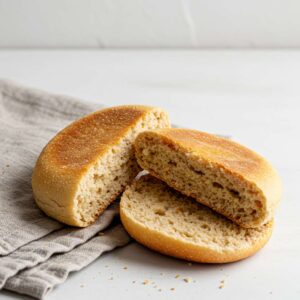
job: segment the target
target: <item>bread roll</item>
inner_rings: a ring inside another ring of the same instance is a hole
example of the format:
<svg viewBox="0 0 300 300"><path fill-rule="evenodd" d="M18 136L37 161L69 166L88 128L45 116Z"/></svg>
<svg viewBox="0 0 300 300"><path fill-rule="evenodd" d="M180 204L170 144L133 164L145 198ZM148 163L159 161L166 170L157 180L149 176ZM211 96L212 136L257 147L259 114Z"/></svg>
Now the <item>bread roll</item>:
<svg viewBox="0 0 300 300"><path fill-rule="evenodd" d="M135 143L136 155L139 165L153 175L184 194L193 198L223 215L245 228L253 228L261 226L273 219L275 209L281 196L281 181L275 170L264 158L252 151L232 141L214 136L210 134L193 130L171 128L173 129L159 129L155 131L147 131L140 134L137 138Z"/></svg>
<svg viewBox="0 0 300 300"><path fill-rule="evenodd" d="M254 254L263 247L270 237L272 232L272 222L255 229L247 229L243 228L190 198L172 189L162 182L150 176L144 176L127 188L123 194L121 199L120 210L121 219L124 226L128 233L137 241L146 246L163 254L191 261L206 263L225 263L240 260Z"/></svg>
<svg viewBox="0 0 300 300"><path fill-rule="evenodd" d="M112 203L137 174L140 169L134 157L133 143L138 133L148 129L162 128L170 126L167 114L159 108L140 106L121 106L101 110L77 120L57 134L45 147L39 157L33 172L32 181L33 194L37 205L48 215L64 223L75 226L84 227L94 222L107 206Z"/></svg>

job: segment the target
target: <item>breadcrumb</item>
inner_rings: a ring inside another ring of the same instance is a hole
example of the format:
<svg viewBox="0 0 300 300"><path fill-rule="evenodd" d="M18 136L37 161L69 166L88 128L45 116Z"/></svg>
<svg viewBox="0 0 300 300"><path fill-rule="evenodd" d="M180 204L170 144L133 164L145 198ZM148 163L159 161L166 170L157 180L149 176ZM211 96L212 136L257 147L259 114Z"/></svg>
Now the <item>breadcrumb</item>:
<svg viewBox="0 0 300 300"><path fill-rule="evenodd" d="M142 284L145 285L147 285L149 282L149 280L144 280Z"/></svg>
<svg viewBox="0 0 300 300"><path fill-rule="evenodd" d="M176 289L174 288L169 289L172 291L173 291Z"/></svg>
<svg viewBox="0 0 300 300"><path fill-rule="evenodd" d="M178 273L175 277L175 278L179 278L180 276Z"/></svg>
<svg viewBox="0 0 300 300"><path fill-rule="evenodd" d="M192 281L191 278L185 278L183 279L186 283L190 283Z"/></svg>
<svg viewBox="0 0 300 300"><path fill-rule="evenodd" d="M122 268L125 270L127 270L129 268L126 266Z"/></svg>
<svg viewBox="0 0 300 300"><path fill-rule="evenodd" d="M225 284L225 280L221 280L220 282L219 289L223 289Z"/></svg>

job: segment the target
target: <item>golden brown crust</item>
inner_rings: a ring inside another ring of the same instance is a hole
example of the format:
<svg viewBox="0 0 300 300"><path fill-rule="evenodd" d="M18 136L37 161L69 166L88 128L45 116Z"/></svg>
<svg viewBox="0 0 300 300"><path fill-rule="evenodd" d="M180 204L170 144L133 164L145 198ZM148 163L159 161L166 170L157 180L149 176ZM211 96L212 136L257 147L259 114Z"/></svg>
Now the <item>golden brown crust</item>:
<svg viewBox="0 0 300 300"><path fill-rule="evenodd" d="M182 241L167 235L162 232L148 228L142 224L136 221L126 214L126 210L122 208L122 202L121 200L120 214L122 223L129 235L137 241L149 248L166 255L190 261L202 263L225 263L234 262L248 257L255 254L258 251L266 244L272 235L273 223L271 222L267 225L265 233L262 237L253 244L251 248L243 248L238 251L230 252L218 252L210 248L208 244L206 247Z"/></svg>
<svg viewBox="0 0 300 300"><path fill-rule="evenodd" d="M233 141L215 136L207 133L194 130L174 128L160 129L153 131L147 131L142 133L137 137L135 145L138 145L140 140L144 138L151 137L157 138L174 150L180 151L188 155L192 155L215 165L229 173L234 175L238 180L245 181L254 185L261 191L265 199L266 217L262 220L258 220L256 224L246 224L238 223L242 226L248 228L260 226L268 222L273 219L274 213L282 194L282 186L281 181L276 171L267 160L253 151ZM162 180L161 176L152 170L148 170L150 174ZM168 182L169 185L180 191L175 182L171 183ZM141 166L145 168L142 161L139 160L139 156L137 155L138 161ZM195 200L205 204L200 198ZM189 197L194 195L185 193Z"/></svg>
<svg viewBox="0 0 300 300"><path fill-rule="evenodd" d="M151 111L160 109L144 106L133 105L129 106L122 106L104 109L91 114L80 119L74 122L58 133L44 148L38 159L32 175L32 185L34 197L38 206L48 215L70 225L79 226L85 226L88 224L80 224L75 217L74 197L77 191L78 185L81 179L95 162L107 151L113 146L119 143L128 132Z"/></svg>

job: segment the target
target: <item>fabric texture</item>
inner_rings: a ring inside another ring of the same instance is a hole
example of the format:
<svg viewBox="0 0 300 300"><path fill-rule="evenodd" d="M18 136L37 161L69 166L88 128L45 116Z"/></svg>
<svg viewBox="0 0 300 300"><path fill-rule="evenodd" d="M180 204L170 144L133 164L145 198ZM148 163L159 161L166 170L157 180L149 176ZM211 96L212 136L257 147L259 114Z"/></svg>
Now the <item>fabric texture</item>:
<svg viewBox="0 0 300 300"><path fill-rule="evenodd" d="M39 298L44 297L55 285L64 281L70 272L79 270L90 263L104 252L126 244L129 240L128 236L120 225L107 231L104 236L95 236L101 231L108 227L118 212L118 208L115 204L105 211L94 225L85 228L78 229L66 226L59 222L46 216L36 205L32 197L31 182L32 169L39 154L48 141L60 130L75 119L102 107L98 105L82 103L78 100L65 96L52 94L30 88L24 87L6 80L0 80L0 287Z"/></svg>

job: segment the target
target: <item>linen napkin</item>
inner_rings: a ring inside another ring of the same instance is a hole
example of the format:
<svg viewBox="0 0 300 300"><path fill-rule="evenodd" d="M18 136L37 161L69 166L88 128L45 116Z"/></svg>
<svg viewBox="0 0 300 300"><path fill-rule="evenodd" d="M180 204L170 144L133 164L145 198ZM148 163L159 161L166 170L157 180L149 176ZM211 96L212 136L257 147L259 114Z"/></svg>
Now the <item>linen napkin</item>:
<svg viewBox="0 0 300 300"><path fill-rule="evenodd" d="M78 229L66 226L48 217L36 206L32 196L31 185L31 177L32 169L39 154L48 141L61 129L75 119L100 108L99 105L83 103L70 97L52 94L21 86L10 81L0 79L0 287L29 295L38 298L42 298L58 284L65 280L70 272L79 270L90 263L104 252L126 244L130 240L121 225L117 225L100 236L95 236L101 231L108 227L118 212L118 208L115 204L105 211L94 225L84 228Z"/></svg>

